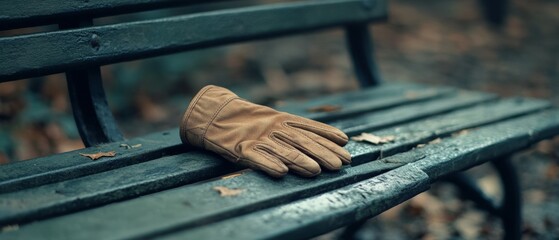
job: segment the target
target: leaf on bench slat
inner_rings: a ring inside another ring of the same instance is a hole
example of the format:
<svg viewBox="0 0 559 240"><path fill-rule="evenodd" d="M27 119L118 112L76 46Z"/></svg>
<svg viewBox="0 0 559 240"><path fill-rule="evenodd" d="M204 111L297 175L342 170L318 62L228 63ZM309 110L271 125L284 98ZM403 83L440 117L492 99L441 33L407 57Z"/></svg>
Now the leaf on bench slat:
<svg viewBox="0 0 559 240"><path fill-rule="evenodd" d="M116 153L115 151L111 151L107 152L101 152L89 154L83 153L79 153L80 155L91 158L92 160L96 160L103 157L113 157L117 154Z"/></svg>
<svg viewBox="0 0 559 240"><path fill-rule="evenodd" d="M221 179L229 179L237 177L242 175L244 173L232 173L234 174L229 174L221 177Z"/></svg>
<svg viewBox="0 0 559 240"><path fill-rule="evenodd" d="M0 232L0 233L3 232L8 232L15 231L19 230L19 225L17 224L13 224L15 225L8 225L1 227Z"/></svg>
<svg viewBox="0 0 559 240"><path fill-rule="evenodd" d="M468 129L464 129L457 132L451 134L453 135L450 136L455 137L460 136L468 134L470 130Z"/></svg>
<svg viewBox="0 0 559 240"><path fill-rule="evenodd" d="M361 134L357 136L351 137L352 140L357 141L371 143L377 145L392 142L396 139L396 137L391 135L389 136L377 136L373 134L367 133L361 133Z"/></svg>
<svg viewBox="0 0 559 240"><path fill-rule="evenodd" d="M124 147L125 149L138 148L142 146L142 144L139 144L131 145L123 143L124 144L120 144L120 147Z"/></svg>
<svg viewBox="0 0 559 240"><path fill-rule="evenodd" d="M216 186L212 188L217 191L220 195L220 196L225 197L235 196L238 195L244 191L246 190L244 189L232 189L222 186Z"/></svg>
<svg viewBox="0 0 559 240"><path fill-rule="evenodd" d="M436 139L429 141L428 145L429 144L437 144L441 142L443 140L440 138L436 138Z"/></svg>
<svg viewBox="0 0 559 240"><path fill-rule="evenodd" d="M337 105L322 105L320 106L312 107L307 109L308 112L318 113L321 112L336 112L341 110L342 108L341 106Z"/></svg>

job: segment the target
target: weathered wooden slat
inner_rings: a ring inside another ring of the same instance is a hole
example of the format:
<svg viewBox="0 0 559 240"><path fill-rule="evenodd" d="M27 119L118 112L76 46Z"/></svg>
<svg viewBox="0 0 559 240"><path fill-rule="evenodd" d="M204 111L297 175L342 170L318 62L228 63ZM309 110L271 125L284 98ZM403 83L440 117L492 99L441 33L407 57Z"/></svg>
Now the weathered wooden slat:
<svg viewBox="0 0 559 240"><path fill-rule="evenodd" d="M295 102L277 109L279 110L306 117L324 122L329 122L355 116L365 112L376 111L406 104L410 104L410 101L419 102L430 100L457 93L457 89L447 88L427 88L417 89L411 88L405 91L399 88L386 90L373 88L370 92L353 92L344 95L321 98L307 102ZM312 112L308 110L324 106L331 106L339 109L334 111L320 112ZM484 97L489 98L489 94L485 94L475 93L480 97Z"/></svg>
<svg viewBox="0 0 559 240"><path fill-rule="evenodd" d="M210 154L201 152L192 152L164 158L119 169L63 182L11 193L0 195L0 225L40 219L48 216L61 214L121 199L139 195L217 176L235 169L232 165ZM441 136L446 136L461 129L475 127L489 123L536 111L549 106L542 101L524 101L508 100L470 108L437 117L394 127L378 132L383 135L397 135L398 139L393 143L380 146L376 146L355 142L350 142L347 148L353 155L353 165L358 165L378 158L382 155L389 156L409 149L419 144ZM375 165L377 172L387 169Z"/></svg>
<svg viewBox="0 0 559 240"><path fill-rule="evenodd" d="M192 152L193 158L188 153L160 159L154 162L140 163L126 169L111 171L73 180L67 180L58 184L50 184L43 187L30 189L9 194L0 195L5 200L0 202L0 212L5 212L0 217L0 224L19 222L50 216L105 203L132 196L149 193L158 189L164 189L201 180L205 177L217 176L227 171L232 171L236 169L226 164L218 164L221 160L216 161L213 156ZM403 111L411 111L415 109L422 109L423 114L435 114L490 100L492 96L487 94L467 93L457 96L447 96L441 100L448 104L441 108L438 100L421 102L417 105L402 106ZM385 113L379 112L377 116L382 116L391 121L380 121L376 126L388 126L395 122L402 122L390 112ZM540 109L545 106L539 103L518 106L518 113ZM357 162L370 156L374 152L364 152L363 155L354 155ZM408 120L418 119L427 115L418 114L417 118L411 118L407 115L403 116ZM164 167L173 166L181 162L187 168L179 167ZM21 185L15 185L21 190L27 188ZM18 208L12 208L14 202L18 202ZM184 162L186 158L198 163ZM78 194L61 194L61 192L80 193ZM358 101L361 99L344 99L348 101ZM161 169L155 172L151 169ZM107 185L107 181L114 183ZM414 106L411 110L408 106ZM18 181L12 181L13 185ZM351 118L352 122L357 120ZM378 156L378 151L374 157ZM140 178L136 176L146 176Z"/></svg>
<svg viewBox="0 0 559 240"><path fill-rule="evenodd" d="M185 150L180 145L177 128L160 133L156 133L128 141L108 144L47 157L39 158L0 166L0 193L8 192L51 183L108 170L141 162ZM370 103L370 108L361 108L362 112L385 108L388 106L376 103L378 98L373 96L379 95L393 100L384 102L389 105L400 104L411 104L436 97L442 97L448 90L442 90L433 95L432 90L426 90L420 86L412 84L387 84L371 89L366 89L359 93L351 93L348 98L344 95L328 97L328 102L347 105L358 102ZM117 155L113 158L103 158L93 162L78 154L82 152L88 153L100 151L116 151ZM311 117L304 104L302 108L289 108L288 111L298 111L300 116ZM119 146L124 143L131 145L142 144L142 148L126 149ZM410 92L417 94L417 98L411 99L405 98ZM363 96L371 98L362 100ZM431 92L423 94L423 90ZM387 92L390 96L383 95Z"/></svg>
<svg viewBox="0 0 559 240"><path fill-rule="evenodd" d="M52 32L0 38L0 73L0 81L6 81L61 72L71 68L101 65L209 47L249 40L296 33L358 22L372 21L386 16L387 9L386 0L376 0L372 6L364 4L362 0L322 0L318 1L291 2L224 10L151 20Z"/></svg>
<svg viewBox="0 0 559 240"><path fill-rule="evenodd" d="M35 26L49 24L56 24L65 21L71 21L77 18L94 18L142 11L159 9L177 6L185 6L200 3L216 2L219 0L181 0L118 0L120 1L110 0L82 1L67 0L32 0L28 1L0 1L0 30L14 28Z"/></svg>
<svg viewBox="0 0 559 240"><path fill-rule="evenodd" d="M430 185L428 175L416 167L406 165L369 179L329 192L313 197L276 207L233 219L205 226L185 232L181 232L157 238L162 240L183 239L205 239L209 240L218 239L308 239L320 233L324 233L341 226L347 225L358 220L374 216L428 189Z"/></svg>
<svg viewBox="0 0 559 240"><path fill-rule="evenodd" d="M506 99L497 102L485 104L436 116L422 120L405 124L394 126L390 128L374 131L374 134L380 136L396 136L395 141L390 143L376 146L371 146L365 143L351 141L344 147L352 153L352 164L358 164L369 161L372 159L378 159L405 151L409 150L419 144L426 144L435 139L453 134L465 129L470 129L495 123L501 121L547 109L552 106L546 101L534 100ZM367 155L362 154L369 152Z"/></svg>
<svg viewBox="0 0 559 240"><path fill-rule="evenodd" d="M524 148L537 141L559 134L559 110L554 110L477 129L467 134L445 139L439 143L425 146L411 151L423 156L420 160L409 162L409 157L397 155L379 161L383 162L402 163L407 165L368 180L317 196L281 206L275 207L243 216L170 235L161 239L306 239L332 230L358 220L374 216L412 197L429 186L427 185L444 175L475 166L479 164ZM243 186L240 184L231 184L230 186Z"/></svg>
<svg viewBox="0 0 559 240"><path fill-rule="evenodd" d="M429 170L434 166L447 165L447 173L474 166L495 156L504 155L528 146L539 140L559 134L559 110L551 110L513 119L472 130L469 134L464 134L387 158L351 167L346 167L338 172L326 172L313 179L305 179L290 175L278 180L250 171L234 178L224 178L162 192L73 214L23 226L17 231L5 233L5 236L17 239L32 239L38 237L45 239L69 238L74 239L117 239L141 237L146 238L155 237L178 230L207 224L279 204L307 197L364 180L384 171L411 163L415 166L426 171L432 181L444 173ZM267 227L254 236L265 238L271 234L281 230L285 236L307 230L294 226L305 220L289 210L284 216L296 217L301 221L286 221L285 225L279 223L282 219L266 218ZM212 188L222 186L234 189L244 189L241 193L233 197L222 197ZM338 226L344 222L329 221L329 225L323 225L322 231L330 227ZM320 215L309 219L305 224L319 224L312 221L320 221ZM376 211L361 212L361 217L368 217ZM338 212L323 211L329 219ZM282 207L265 210L282 211ZM221 230L218 228L212 228L211 232ZM355 190L355 194L367 193ZM355 215L355 209L347 211ZM269 232L270 226L277 229ZM337 205L342 208L350 205Z"/></svg>
<svg viewBox="0 0 559 240"><path fill-rule="evenodd" d="M384 110L362 114L349 120L338 120L327 122L331 125L340 129L344 129L345 133L350 136L360 134L361 132L379 129L387 126L391 126L434 115L457 110L466 107L486 102L496 98L495 95L461 91L463 92L454 92L458 96L443 97L407 105L396 108L391 108Z"/></svg>
<svg viewBox="0 0 559 240"><path fill-rule="evenodd" d="M105 171L146 161L168 155L172 155L184 151L184 147L180 145L180 139L178 135L178 130L155 133L127 141L102 145L55 155L28 160L0 166L0 193L4 193L64 180ZM94 161L84 156L79 153L88 153L107 152L109 151L115 151L117 156L109 158L101 158ZM141 143L141 147L127 149L120 144L136 145Z"/></svg>

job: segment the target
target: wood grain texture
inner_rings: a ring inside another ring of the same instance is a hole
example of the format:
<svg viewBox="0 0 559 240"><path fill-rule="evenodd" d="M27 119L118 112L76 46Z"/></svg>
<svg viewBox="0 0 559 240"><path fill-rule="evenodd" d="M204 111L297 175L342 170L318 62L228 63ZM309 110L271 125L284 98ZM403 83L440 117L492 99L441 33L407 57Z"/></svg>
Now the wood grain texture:
<svg viewBox="0 0 559 240"><path fill-rule="evenodd" d="M187 151L181 144L177 129L152 134L122 142L100 145L95 147L39 158L14 163L0 166L0 193L8 192L51 183L118 168L181 152ZM403 105L443 96L449 93L449 89L437 91L435 95L431 89L429 94L422 94L422 90L429 89L422 86L413 84L386 84L376 88L345 94L327 97L327 101L345 105L351 105L358 102L362 104L370 103L369 107L362 108L358 111L368 112L397 105ZM84 152L88 153L100 151L117 151L117 155L113 158L107 158L94 162L82 158L78 153ZM308 105L302 104L282 109L306 117L313 117L306 109L311 106L325 102L321 100L314 100ZM122 143L131 145L142 144L141 148L128 150L120 147ZM422 96L412 99L406 98L406 92L413 91ZM385 97L391 100L379 104L377 100Z"/></svg>
<svg viewBox="0 0 559 240"><path fill-rule="evenodd" d="M152 10L176 6L184 6L211 1L205 0L119 0L99 0L91 1L85 0L81 1L71 0L32 0L28 1L0 1L0 30L14 28L35 26L49 24L54 24L67 21L72 21L78 18L92 18L122 14L148 10ZM218 2L218 0L213 0L213 2Z"/></svg>
<svg viewBox="0 0 559 240"><path fill-rule="evenodd" d="M361 0L321 0L315 1L291 2L199 13L158 19L101 26L0 38L0 62L0 82L61 72L74 68L83 68L89 66L96 66L198 49L244 41L297 33L354 23L371 21L386 17L387 9L386 1L376 0L374 7L366 7Z"/></svg>
<svg viewBox="0 0 559 240"><path fill-rule="evenodd" d="M424 157L412 162L406 155L402 156L398 154L378 161L388 163L400 163L405 165L394 170L368 180L313 197L259 211L246 215L161 237L163 239L306 239L332 230L358 220L374 216L414 196L424 190L441 176L475 166L481 163L530 145L536 139L544 139L559 134L559 109L503 122L474 130L469 133L445 139L438 143L415 149L405 154L413 152Z"/></svg>
<svg viewBox="0 0 559 240"><path fill-rule="evenodd" d="M425 172L432 181L445 174L471 167L497 156L507 154L530 145L536 141L559 134L559 110L551 110L516 118L487 126L477 128L469 133L445 139L438 143L419 148L379 160L345 168L338 172L328 172L310 180L290 175L278 180L270 178L256 172L247 172L237 177L226 179L216 179L153 194L126 201L43 221L32 223L22 227L18 231L6 233L6 237L12 237L18 239L28 239L40 236L44 239L111 239L149 237L159 236L182 229L186 229L221 221L240 215L319 194L361 181L388 170L410 164ZM245 189L244 193L233 197L221 197L212 187L221 186L238 189ZM284 229L276 229L286 236L301 229L296 226L299 222L292 221ZM266 238L266 232L262 232L257 238ZM315 234L312 227L307 234ZM220 231L216 227L209 232ZM333 223L324 229L337 225ZM232 239L232 235L222 235Z"/></svg>
<svg viewBox="0 0 559 240"><path fill-rule="evenodd" d="M0 194L0 224L18 223L71 212L107 203L121 199L158 191L194 182L228 173L240 169L210 153L196 151L167 157L114 170L38 187L25 189L7 194ZM354 166L376 159L388 156L411 149L418 144L426 142L438 137L444 137L460 130L483 125L544 109L549 106L543 101L530 101L504 100L464 109L459 111L385 129L375 133L381 135L387 135L398 136L395 142L377 146L351 141L346 147L352 155ZM426 102L419 108L428 113L431 106ZM392 114L383 114L387 118L393 119ZM445 99L445 102L457 101L454 99ZM348 121L360 121L357 119L348 119ZM447 108L454 109L453 105Z"/></svg>

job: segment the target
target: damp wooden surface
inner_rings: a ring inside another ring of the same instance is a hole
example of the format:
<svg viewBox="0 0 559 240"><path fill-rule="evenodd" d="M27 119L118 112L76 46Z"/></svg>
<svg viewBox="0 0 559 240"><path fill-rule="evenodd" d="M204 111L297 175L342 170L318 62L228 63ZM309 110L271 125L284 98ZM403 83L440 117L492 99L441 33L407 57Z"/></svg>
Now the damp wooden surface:
<svg viewBox="0 0 559 240"><path fill-rule="evenodd" d="M117 1L111 0L82 1L70 0L30 0L25 2L15 1L0 1L0 30L23 27L34 26L49 24L54 24L74 19L79 16L84 17L99 17L130 13L148 10L160 9L175 6L197 4L203 2L211 2L208 0L192 0L188 1L176 0L121 0ZM216 0L212 0L212 2L219 2Z"/></svg>
<svg viewBox="0 0 559 240"><path fill-rule="evenodd" d="M466 134L461 134L446 138L441 141L375 161L371 161L356 166L344 167L340 172L327 172L313 179L305 179L290 175L278 180L270 178L257 172L250 171L233 178L216 179L161 192L60 217L33 223L22 227L17 231L6 233L7 237L22 239L41 237L45 239L96 239L157 237L171 233L181 229L187 229L230 219L237 222L236 216L252 212L257 215L259 210L280 205L340 188L375 176L383 172L409 164L422 171L428 176L430 182L437 180L441 176L480 164L493 158L528 146L534 142L559 134L559 110L549 110L515 118L471 130ZM242 193L233 197L222 197L212 187L221 186L233 189L243 189ZM303 229L295 226L298 222L291 222L289 226L296 231L310 231L317 228ZM291 236L289 227L281 230L284 236ZM212 227L210 231L202 231L210 235L220 230ZM145 217L146 213L138 209L149 211L149 217ZM400 201L393 201L395 206ZM321 217L312 218L319 221Z"/></svg>
<svg viewBox="0 0 559 240"><path fill-rule="evenodd" d="M24 189L10 193L0 194L0 224L19 223L67 213L100 205L119 200L166 189L194 182L228 173L239 169L212 154L197 151L193 151L133 165L109 171L37 187ZM448 106L453 112L386 128L373 133L383 136L398 136L394 142L377 146L351 141L346 147L352 155L354 166L376 159L392 155L412 148L419 144L427 142L438 137L444 137L461 130L480 126L545 109L549 107L547 103L535 100L521 101L514 99L487 102L481 105L456 110L457 106ZM419 108L428 113L433 105L438 108L438 104L423 102ZM390 112L383 114L379 112L378 116L384 116L394 121L395 116ZM346 121L362 122L357 118L353 118ZM445 99L445 102L453 102L453 99Z"/></svg>
<svg viewBox="0 0 559 240"><path fill-rule="evenodd" d="M189 150L181 146L177 128L167 131L152 134L122 142L110 143L51 156L33 159L0 166L0 193L8 192L65 180L139 163L164 156L171 155ZM360 112L370 112L392 106L399 106L432 99L434 95L440 97L453 90L448 89L439 91L435 91L428 87L412 84L387 84L379 87L351 94L348 98L344 94L328 97L328 101L346 105L351 105L358 102L365 104L370 103L371 105L353 112L354 114ZM312 118L312 114L306 110L311 106L316 106L317 102L312 102L307 105L296 105L297 107L289 107L280 110L287 111ZM107 151L116 151L117 155L111 158L103 158L93 161L78 154L81 153L106 152ZM120 146L122 144L134 145L143 144L140 148L127 149ZM386 96L387 92L391 96L389 101L379 104L377 100ZM408 97L410 91L420 96L412 99ZM479 94L489 98L490 95ZM374 126L383 126L381 123ZM422 94L425 90L428 94Z"/></svg>

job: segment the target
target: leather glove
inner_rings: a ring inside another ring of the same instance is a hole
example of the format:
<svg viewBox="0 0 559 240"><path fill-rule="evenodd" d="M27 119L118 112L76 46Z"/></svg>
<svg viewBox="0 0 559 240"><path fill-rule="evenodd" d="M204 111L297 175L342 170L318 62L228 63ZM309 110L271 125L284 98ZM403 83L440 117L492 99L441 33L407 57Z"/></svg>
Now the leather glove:
<svg viewBox="0 0 559 240"><path fill-rule="evenodd" d="M347 143L348 137L341 131L331 126L305 118L283 112L279 112L271 108L246 101L225 88L209 85L200 90L190 103L183 117L180 127L180 135L183 143L188 144L212 151L235 163L241 164L257 170L261 170L274 177L280 177L286 174L289 170L306 177L315 176L321 172L321 166L329 170L339 170L343 162L348 165L351 161L351 155L342 147Z"/></svg>

